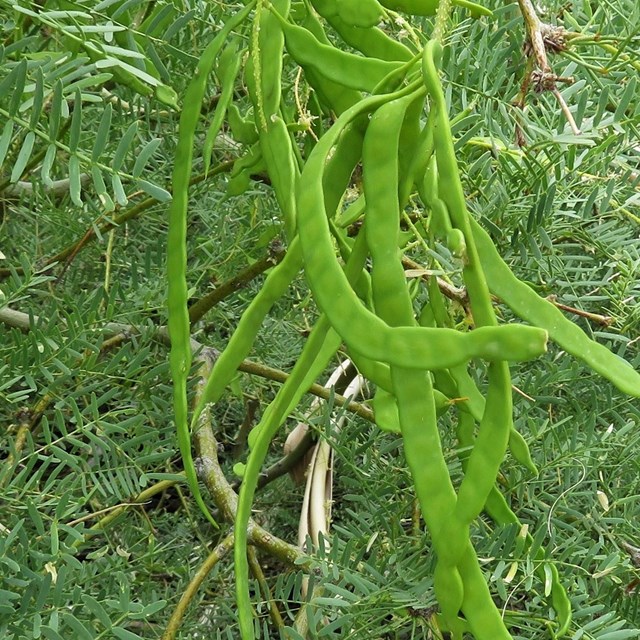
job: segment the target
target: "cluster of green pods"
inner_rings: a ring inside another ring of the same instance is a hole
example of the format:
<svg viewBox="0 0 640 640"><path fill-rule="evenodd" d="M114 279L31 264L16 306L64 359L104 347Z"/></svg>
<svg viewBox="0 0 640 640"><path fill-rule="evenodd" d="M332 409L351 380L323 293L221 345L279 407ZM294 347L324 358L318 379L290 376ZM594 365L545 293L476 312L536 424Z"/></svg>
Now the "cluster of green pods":
<svg viewBox="0 0 640 640"><path fill-rule="evenodd" d="M534 359L545 352L549 338L629 394L640 396L640 376L626 363L595 342L511 272L486 233L467 211L440 74L441 44L432 38L419 49L392 36L380 26L390 10L430 16L438 9L438 0L304 0L253 0L228 23L205 50L184 101L170 217L169 302L177 429L190 485L207 516L193 468L189 437L207 403L217 402L251 348L265 316L302 269L321 315L287 380L252 433L237 509L235 553L239 622L243 640L255 637L246 558L247 530L256 484L272 438L312 383L320 376L342 344L357 367L377 388L373 403L379 427L401 433L416 493L437 559L433 587L441 610L440 625L459 640L468 632L477 640L507 640L512 638L500 610L496 607L470 539L470 525L483 511L500 526L519 522L495 484L506 451L534 474L536 470L523 437L513 428L510 362ZM240 176L257 162L267 172L281 212L288 249L285 259L272 269L213 368L200 402L187 422L186 379L191 360L186 302L186 241L187 192L200 104L214 61L222 92L202 153L208 164L214 141L225 119L237 140L251 149L233 175ZM410 198L420 198L429 223L424 242L442 241L460 262L473 320L472 331L453 328L435 278L429 280L424 308L418 309L403 269L402 213ZM291 95L282 87L288 58L301 68L314 95L317 119L330 125L310 144L295 136ZM560 637L570 629L571 607L552 560L540 549L535 558L541 576L551 575L550 606L555 610L554 633ZM455 487L448 470L438 428L438 415L455 406L464 479ZM496 294L524 323L499 324L491 296ZM362 166L362 193L352 206L342 206L358 164ZM481 393L468 371L471 361L486 362L487 392ZM244 113L233 103L234 85L243 79L252 107ZM250 44L244 76L240 77L238 42L230 36L242 32ZM489 14L479 5L462 0L456 3L477 15ZM349 49L338 48L324 32L330 27ZM358 219L358 237L349 237L345 228Z"/></svg>

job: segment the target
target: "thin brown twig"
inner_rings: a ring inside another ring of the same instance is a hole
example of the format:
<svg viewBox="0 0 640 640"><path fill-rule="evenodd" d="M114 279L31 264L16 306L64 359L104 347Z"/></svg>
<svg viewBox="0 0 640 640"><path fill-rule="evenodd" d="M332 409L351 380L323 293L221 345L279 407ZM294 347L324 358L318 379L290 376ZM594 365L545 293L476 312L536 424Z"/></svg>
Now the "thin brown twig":
<svg viewBox="0 0 640 640"><path fill-rule="evenodd" d="M554 87L550 90L556 98L566 119L570 126L574 135L580 135L581 132L576 123L565 100L557 88L558 87Z"/></svg>
<svg viewBox="0 0 640 640"><path fill-rule="evenodd" d="M125 503L121 503L109 509L108 513L86 531L83 538L75 540L72 546L77 548L83 545L86 541L86 537L100 532L124 512L134 506L139 506L147 502L154 496L166 490L176 484L176 480L162 480L145 489ZM101 514L104 510L100 510L102 511L89 514L76 521L70 522L69 526L79 522Z"/></svg>
<svg viewBox="0 0 640 640"><path fill-rule="evenodd" d="M242 423L240 424L233 448L232 453L232 459L239 459L246 450L249 434L254 425L255 416L260 404L256 397L248 397L245 402L245 414Z"/></svg>
<svg viewBox="0 0 640 640"><path fill-rule="evenodd" d="M18 414L18 421L19 427L13 444L13 448L10 452L3 466L0 478L0 487L5 486L9 480L14 470L14 465L19 459L27 439L27 433L33 433L46 409L53 399L52 393L46 393L35 405L32 409L21 409Z"/></svg>
<svg viewBox="0 0 640 640"><path fill-rule="evenodd" d="M547 296L547 300L560 309L574 314L592 321L605 327L611 326L615 320L613 317L590 312L563 304L557 301L557 297L555 295Z"/></svg>
<svg viewBox="0 0 640 640"><path fill-rule="evenodd" d="M198 465L201 470L200 475L208 490L226 522L234 523L237 509L238 496L229 483L220 466L218 455L218 442L211 427L211 405L206 405L200 417L199 423L193 432L193 443L198 456ZM290 566L298 565L305 556L297 547L278 538L250 519L247 531L248 542L265 551ZM197 357L200 363L200 377L197 382L194 402L197 404L199 398L204 391L206 381L213 365L213 361L209 354L201 354Z"/></svg>
<svg viewBox="0 0 640 640"><path fill-rule="evenodd" d="M258 480L257 488L260 489L276 479L286 474L294 468L307 454L316 442L315 435L310 429L300 440L292 450L275 463L260 473ZM236 479L231 482L231 486L236 490L240 488L241 479Z"/></svg>
<svg viewBox="0 0 640 640"><path fill-rule="evenodd" d="M201 319L205 314L217 304L224 299L246 285L265 271L281 262L286 253L284 246L279 242L273 242L270 247L268 254L247 267L227 280L210 292L192 304L188 309L190 323L193 325Z"/></svg>
<svg viewBox="0 0 640 640"><path fill-rule="evenodd" d="M441 278L437 278L437 283L439 288L443 295L453 301L457 302L463 306L467 306L469 301L467 292L465 288L458 288L452 285ZM409 269L421 274L422 279L427 280L432 273L419 263L406 256L402 256L402 262L404 269Z"/></svg>
<svg viewBox="0 0 640 640"><path fill-rule="evenodd" d="M271 619L273 623L278 630L284 629L285 623L274 599L261 566L258 559L255 547L249 546L247 549L248 562L251 571L257 581L265 601L266 601Z"/></svg>
<svg viewBox="0 0 640 640"><path fill-rule="evenodd" d="M333 399L334 404L338 406L344 407L349 411L371 422L375 421L373 411L363 404L350 400L342 395L335 393L319 384L313 383L306 392L326 400ZM239 371L256 375L275 381L285 383L290 374L249 360L244 360L238 368Z"/></svg>
<svg viewBox="0 0 640 640"><path fill-rule="evenodd" d="M206 578L213 568L230 552L233 547L234 541L234 535L232 530L211 552L190 581L183 593L170 618L166 628L162 636L162 640L173 640L176 636L188 607Z"/></svg>

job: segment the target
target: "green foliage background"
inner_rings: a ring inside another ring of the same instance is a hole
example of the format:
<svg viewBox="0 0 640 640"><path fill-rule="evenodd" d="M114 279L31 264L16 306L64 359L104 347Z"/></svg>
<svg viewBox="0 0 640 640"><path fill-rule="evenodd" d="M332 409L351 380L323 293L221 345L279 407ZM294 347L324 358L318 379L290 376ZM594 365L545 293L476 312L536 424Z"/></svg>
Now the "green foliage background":
<svg viewBox="0 0 640 640"><path fill-rule="evenodd" d="M155 327L165 324L164 254L167 204L178 117L173 104L193 74L199 53L238 4L183 2L0 2L0 137L1 259L0 312L10 308L33 315L29 332L0 324L0 638L159 638L185 585L221 536L205 522L179 483L143 507L132 507L102 531L83 539L97 512L127 502L155 481L182 479L171 415L171 393L166 347L155 338ZM552 62L557 73L577 80L561 90L583 132L573 137L551 95L530 95L524 113L511 107L524 70L522 21L516 5L493 0L494 18L475 22L457 10L445 71L452 114L471 109L453 130L471 210L491 232L518 275L564 304L614 319L608 328L579 317L580 326L638 367L640 240L639 59L640 9L635 0L548 2L543 18L586 37ZM516 466L504 465L503 489L538 543L544 544L558 564L575 607L574 639L622 640L639 636L638 566L621 543L640 545L640 407L565 354L553 348L544 359L515 368L515 384L527 395L516 402L516 426L525 435L541 473L534 481ZM412 524L413 497L399 438L351 416L340 434L332 429L328 409L314 422L319 435L332 441L338 460L331 551L316 558L318 638L426 638L432 597L429 564L423 561L429 538ZM225 170L193 187L189 231L190 284L195 299L264 255L281 227L269 186L257 181L238 197L228 197ZM543 609L545 585L533 578L531 555L518 557L516 530L496 530L481 520L473 537L499 599L521 614L519 638L545 638L544 620L526 612ZM315 312L302 279L269 318L251 358L289 370ZM214 568L182 624L179 638L236 638L232 569L227 559ZM215 428L225 469L231 478L232 449L249 397L263 404L274 395L272 382L242 375L216 411ZM260 493L255 518L273 533L293 542L302 492L282 477ZM256 288L253 282L218 304L196 327L195 338L220 349ZM273 594L286 618L298 609L302 573L263 557ZM227 136L218 139L212 165L238 158L244 151ZM111 346L107 322L132 325L137 331ZM218 90L213 77L199 137L202 142ZM523 152L512 147L516 119L530 142ZM20 424L30 424L23 449L15 450ZM277 637L262 605L263 637ZM442 247L439 257L455 281L455 266ZM243 85L237 84L236 103L243 105ZM452 447L451 473L460 473ZM429 32L426 19L412 26ZM52 183L68 179L62 191Z"/></svg>

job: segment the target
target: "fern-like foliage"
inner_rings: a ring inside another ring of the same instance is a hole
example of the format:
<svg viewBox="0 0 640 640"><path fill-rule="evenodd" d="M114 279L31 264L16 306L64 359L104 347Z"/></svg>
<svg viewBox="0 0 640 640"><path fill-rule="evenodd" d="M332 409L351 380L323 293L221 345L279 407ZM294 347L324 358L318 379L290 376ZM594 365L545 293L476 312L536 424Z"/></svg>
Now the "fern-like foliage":
<svg viewBox="0 0 640 640"><path fill-rule="evenodd" d="M47 2L41 6L33 3L9 3L3 0L2 4L16 25L13 34L0 50L0 117L5 121L0 134L0 191L14 198L38 188L59 195L67 193L75 206L82 206L87 197L96 199L98 207L106 212L127 204L130 197L140 190L161 201L169 199L168 191L147 174L163 142L162 137L148 137L142 133L140 123L149 118L161 118L178 108L177 96L155 43L166 42L188 22L189 16L179 15L172 3L157 3L149 12L146 3L116 2L85 3ZM125 132L121 129L123 121L129 122Z"/></svg>

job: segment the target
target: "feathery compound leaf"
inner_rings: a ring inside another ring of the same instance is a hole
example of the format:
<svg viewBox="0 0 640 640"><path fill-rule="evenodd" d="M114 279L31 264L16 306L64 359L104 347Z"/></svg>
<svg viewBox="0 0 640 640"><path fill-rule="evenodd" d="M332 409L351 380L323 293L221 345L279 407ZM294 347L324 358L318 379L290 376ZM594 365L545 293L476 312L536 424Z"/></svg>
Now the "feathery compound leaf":
<svg viewBox="0 0 640 640"><path fill-rule="evenodd" d="M104 110L97 130L91 157L92 161L96 162L100 157L104 151L109 137L109 132L111 124L112 112L112 107L111 103L108 103Z"/></svg>
<svg viewBox="0 0 640 640"><path fill-rule="evenodd" d="M190 337L190 325L188 313L188 291L186 279L187 265L186 241L187 237L189 185L193 161L193 144L208 77L218 54L232 30L245 19L252 7L250 3L228 21L203 51L197 66L195 75L186 88L180 118L178 139L172 178L172 198L169 210L169 225L167 241L168 323L171 340L170 364L174 387L173 406L179 447L184 464L187 481L201 511L213 525L217 526L201 495L192 457L188 421L187 380L192 360Z"/></svg>

